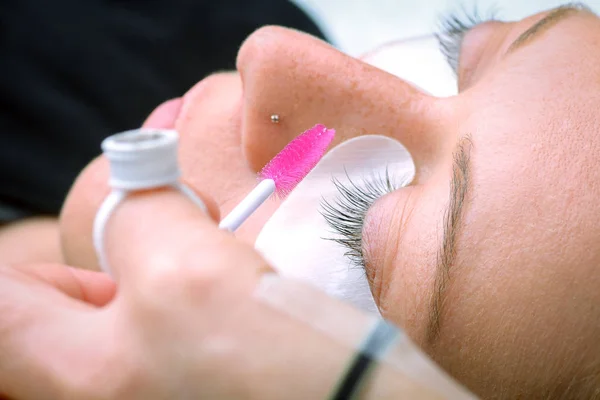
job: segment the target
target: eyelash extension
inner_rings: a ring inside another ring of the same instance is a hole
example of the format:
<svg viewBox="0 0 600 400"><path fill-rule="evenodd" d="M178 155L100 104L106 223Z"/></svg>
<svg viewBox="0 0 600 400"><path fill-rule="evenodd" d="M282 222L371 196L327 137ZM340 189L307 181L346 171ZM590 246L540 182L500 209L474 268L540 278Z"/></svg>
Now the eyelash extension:
<svg viewBox="0 0 600 400"><path fill-rule="evenodd" d="M463 6L457 11L447 13L439 18L438 27L438 31L435 35L442 53L455 74L458 75L460 53L464 37L469 30L484 22L496 20L497 9L493 8L484 16L480 13L476 6L469 11Z"/></svg>
<svg viewBox="0 0 600 400"><path fill-rule="evenodd" d="M354 181L346 174L349 183L343 183L334 177L332 181L338 192L338 196L331 202L321 199L320 212L333 232L335 236L323 239L333 241L346 248L345 255L355 267L365 268L365 262L362 244L362 232L366 214L375 201L387 194L409 183L408 178L396 179L391 177L387 168L385 173L377 175L374 174L358 183Z"/></svg>

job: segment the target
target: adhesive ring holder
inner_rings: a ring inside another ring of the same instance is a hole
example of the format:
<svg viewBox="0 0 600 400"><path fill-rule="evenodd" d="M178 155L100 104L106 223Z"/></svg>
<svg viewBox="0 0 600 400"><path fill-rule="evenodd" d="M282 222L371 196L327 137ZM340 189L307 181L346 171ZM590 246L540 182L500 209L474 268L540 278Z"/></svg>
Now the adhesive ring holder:
<svg viewBox="0 0 600 400"><path fill-rule="evenodd" d="M171 187L181 192L205 212L207 211L205 204L191 189L179 181L181 174L178 161L178 143L179 135L175 130L157 129L146 129L142 128L116 134L105 139L101 145L104 156L108 159L110 166L110 173L109 184L111 191L102 204L95 217L93 231L93 241L99 264L102 270L112 276L104 245L105 228L111 216L120 203L132 192L154 189L165 187Z"/></svg>

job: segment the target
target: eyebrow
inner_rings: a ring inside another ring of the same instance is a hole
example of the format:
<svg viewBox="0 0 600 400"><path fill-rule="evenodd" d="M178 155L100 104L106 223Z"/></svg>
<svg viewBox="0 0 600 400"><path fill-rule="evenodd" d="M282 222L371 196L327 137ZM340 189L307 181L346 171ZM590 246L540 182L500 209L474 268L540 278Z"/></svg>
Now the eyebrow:
<svg viewBox="0 0 600 400"><path fill-rule="evenodd" d="M535 39L562 20L570 16L584 12L591 12L591 9L580 3L575 3L561 6L549 12L546 16L522 33L509 47L507 51L507 54L514 51Z"/></svg>
<svg viewBox="0 0 600 400"><path fill-rule="evenodd" d="M443 313L445 307L447 290L452 275L451 271L456 259L456 245L462 229L464 211L468 197L471 184L471 160L470 155L473 144L469 134L460 139L454 152L452 172L450 184L450 196L448 206L444 214L443 223L443 233L441 246L438 252L435 269L434 286L430 303L426 334L427 343L432 344L439 336Z"/></svg>

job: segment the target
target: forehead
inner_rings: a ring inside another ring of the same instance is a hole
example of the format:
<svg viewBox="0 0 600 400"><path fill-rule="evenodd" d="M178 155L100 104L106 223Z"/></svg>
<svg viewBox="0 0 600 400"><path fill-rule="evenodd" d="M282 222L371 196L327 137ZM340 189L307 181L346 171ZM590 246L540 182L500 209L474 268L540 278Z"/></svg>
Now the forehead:
<svg viewBox="0 0 600 400"><path fill-rule="evenodd" d="M600 81L590 82L595 74L589 67L593 64L587 54L590 46L597 46L596 40L587 36L592 28L566 21L561 30L577 30L573 37L585 36L586 40L577 42L579 47L568 45L574 38L551 34L507 57L473 87L455 99L460 116L456 126L458 135L469 134L472 138L472 182L457 251L454 285L449 289L449 302L456 306L465 298L480 299L464 303L470 314L478 311L474 304L500 302L510 309L519 306L512 303L511 296L520 295L541 283L541 290L549 290L546 280L552 275L570 279L583 271L572 264L584 259L600 261L600 246L596 245L600 232L600 208L595 200L600 194L600 174L597 170L597 156L600 152L600 119L594 112L600 105ZM598 29L598 20L585 15L586 24ZM443 196L433 208L439 208L448 201ZM549 51L545 42L551 40L555 51Z"/></svg>
<svg viewBox="0 0 600 400"><path fill-rule="evenodd" d="M597 66L600 61L600 41L596 40L600 32L600 20L588 12L572 12L561 22L549 28L547 32L525 46L507 54L502 53L497 63L487 68L475 84L457 97L455 107L461 113L459 130L461 134L468 133L476 136L480 130L486 135L485 141L492 141L495 146L519 144L541 144L539 141L549 140L555 144L567 144L573 140L580 141L582 131L589 133L591 128L595 128L598 120L594 112L600 101L600 81L597 77ZM536 18L515 31L520 33L540 18ZM561 137L551 135L560 132Z"/></svg>
<svg viewBox="0 0 600 400"><path fill-rule="evenodd" d="M596 39L600 33L600 21L593 13L583 10L565 8L541 13L519 21L508 23L492 21L476 27L468 33L463 43L461 58L464 54L468 69L472 69L476 63L476 79L478 84L489 80L497 72L506 73L508 67L530 72L533 66L544 70L544 77L556 76L552 71L573 69L591 71L599 57L598 52L600 44ZM529 75L530 78L538 79L538 75Z"/></svg>
<svg viewBox="0 0 600 400"><path fill-rule="evenodd" d="M583 74L574 74L571 69L575 63L570 63L567 70L554 69L546 72L535 68L529 75L525 69L506 72L507 80L496 71L497 81L484 82L470 94L469 101L464 104L467 111L458 124L459 133L468 133L473 137L471 202L465 225L478 236L468 239L471 245L478 243L492 251L495 257L509 257L516 243L523 245L530 240L530 250L549 251L546 247L560 244L562 235L567 234L569 225L573 228L590 209L597 210L595 198L600 176L597 171L597 156L600 152L600 116L594 111L600 107L600 81L582 78ZM585 210L579 208L584 202L589 202Z"/></svg>

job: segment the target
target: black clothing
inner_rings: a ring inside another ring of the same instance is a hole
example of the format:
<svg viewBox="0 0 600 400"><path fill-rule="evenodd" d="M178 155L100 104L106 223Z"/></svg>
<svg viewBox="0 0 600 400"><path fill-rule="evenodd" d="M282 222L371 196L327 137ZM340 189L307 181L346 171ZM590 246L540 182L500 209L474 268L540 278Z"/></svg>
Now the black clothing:
<svg viewBox="0 0 600 400"><path fill-rule="evenodd" d="M282 0L162 0L7 0L0 3L0 223L34 215L57 215L69 189L77 175L100 151L100 140L114 133L138 127L153 109L162 102L181 95L203 77L215 71L235 68L235 59L239 46L250 33L263 25L274 24L295 28L322 37L322 33L306 15L290 2Z"/></svg>

